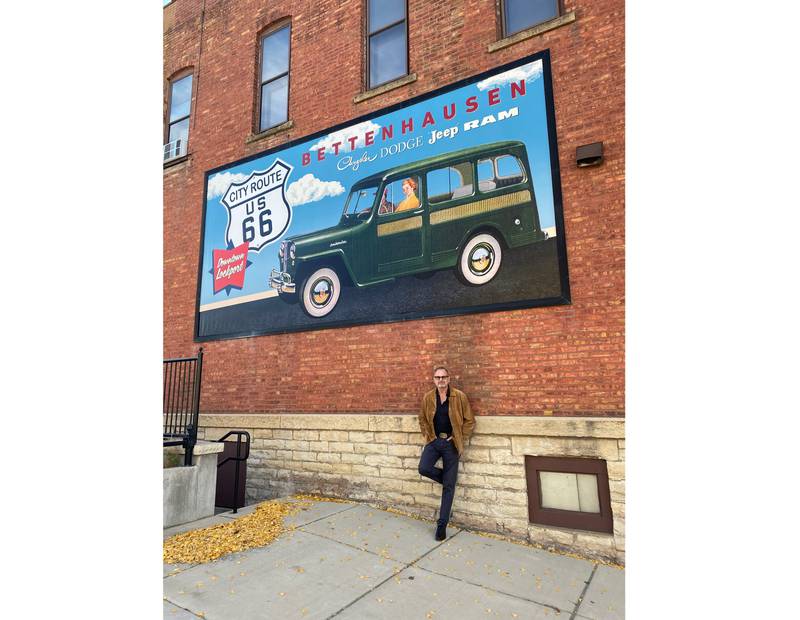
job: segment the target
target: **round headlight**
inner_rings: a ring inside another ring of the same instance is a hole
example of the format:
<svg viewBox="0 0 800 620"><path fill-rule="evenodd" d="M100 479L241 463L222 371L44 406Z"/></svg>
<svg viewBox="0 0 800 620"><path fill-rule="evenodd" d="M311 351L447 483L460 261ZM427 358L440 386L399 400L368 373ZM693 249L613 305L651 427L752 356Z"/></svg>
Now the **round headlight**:
<svg viewBox="0 0 800 620"><path fill-rule="evenodd" d="M289 251L289 255L292 260L295 259L296 255L296 249L294 244L293 243L290 247Z"/></svg>
<svg viewBox="0 0 800 620"><path fill-rule="evenodd" d="M284 251L285 247L283 243L281 243L279 247L279 253L278 251L279 258L281 258L282 259L284 255Z"/></svg>

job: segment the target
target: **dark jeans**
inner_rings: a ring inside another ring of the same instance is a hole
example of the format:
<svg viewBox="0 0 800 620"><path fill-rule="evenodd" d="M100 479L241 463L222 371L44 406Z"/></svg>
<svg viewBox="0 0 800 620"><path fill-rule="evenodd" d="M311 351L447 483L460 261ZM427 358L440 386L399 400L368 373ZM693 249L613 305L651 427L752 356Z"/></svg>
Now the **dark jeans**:
<svg viewBox="0 0 800 620"><path fill-rule="evenodd" d="M441 504L439 514L438 525L446 525L449 520L454 494L457 476L459 459L458 452L452 440L448 441L445 439L437 438L423 448L418 470L421 475L431 479L436 482L443 485ZM442 458L443 468L435 467L435 464L440 457Z"/></svg>

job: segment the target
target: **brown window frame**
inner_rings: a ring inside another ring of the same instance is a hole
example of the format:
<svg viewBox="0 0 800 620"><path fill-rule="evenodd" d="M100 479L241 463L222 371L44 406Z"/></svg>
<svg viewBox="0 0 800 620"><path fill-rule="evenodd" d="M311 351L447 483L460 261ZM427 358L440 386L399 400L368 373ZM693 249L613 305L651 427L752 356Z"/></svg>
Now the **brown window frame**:
<svg viewBox="0 0 800 620"><path fill-rule="evenodd" d="M255 134L262 133L289 121L289 116L291 93L292 36L292 25L291 20L283 20L274 24L267 28L259 34L257 47L258 51L257 74L257 100L255 120ZM280 123L266 127L261 127L262 105L263 89L266 84L276 81L284 77L287 77L287 88L286 119ZM264 51L264 41L269 37L276 34L285 28L289 28L289 51L286 71L262 82Z"/></svg>
<svg viewBox="0 0 800 620"><path fill-rule="evenodd" d="M369 91L404 77L410 75L410 69L409 20L409 11L408 0L405 0L405 6L404 19L396 21L385 26L374 32L370 32L370 0L365 0L365 63L366 69L365 76L365 89ZM372 84L370 79L371 71L370 61L371 53L371 38L387 30L396 26L402 22L405 25L404 30L406 46L406 73L389 79L377 84Z"/></svg>
<svg viewBox="0 0 800 620"><path fill-rule="evenodd" d="M167 103L165 113L164 146L168 144L172 126L189 118L189 131L187 131L187 135L185 152L181 155L177 155L164 160L165 162L185 156L189 153L188 149L189 135L191 128L192 109L194 102L195 85L196 81L194 77L194 67L188 67L177 72L170 77L167 82ZM192 79L188 114L174 121L170 121L172 102L172 98L173 84L187 77L191 77Z"/></svg>
<svg viewBox="0 0 800 620"><path fill-rule="evenodd" d="M613 516L611 508L607 467L606 460L597 459L562 457L543 457L525 455L525 470L527 483L529 520L533 524L554 526L607 533L613 533ZM599 514L542 507L542 497L538 474L542 471L564 473L591 474L597 476L600 510Z"/></svg>
<svg viewBox="0 0 800 620"><path fill-rule="evenodd" d="M543 21L534 23L513 32L509 32L507 29L506 2L509 0L498 0L499 4L499 8L500 28L501 38L507 38L529 29L556 18L562 15L562 4L561 0L555 0L556 10L555 15Z"/></svg>

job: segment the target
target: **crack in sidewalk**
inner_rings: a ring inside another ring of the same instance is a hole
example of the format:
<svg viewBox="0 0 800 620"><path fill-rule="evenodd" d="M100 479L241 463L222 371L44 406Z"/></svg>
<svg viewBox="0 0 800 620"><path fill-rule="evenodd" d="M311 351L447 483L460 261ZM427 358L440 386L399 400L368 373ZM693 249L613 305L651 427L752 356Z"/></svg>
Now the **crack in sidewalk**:
<svg viewBox="0 0 800 620"><path fill-rule="evenodd" d="M478 583L454 576L436 572L436 571L417 566L419 570L474 586L502 595L528 602L551 609L560 614L563 610L554 605L531 599L525 597L500 590Z"/></svg>
<svg viewBox="0 0 800 620"><path fill-rule="evenodd" d="M569 619L570 620L575 620L579 608L582 603L591 582L596 572L599 565L598 563L595 563L591 573L581 593L578 597L577 601Z"/></svg>
<svg viewBox="0 0 800 620"><path fill-rule="evenodd" d="M165 597L164 596L164 601L172 605L177 608L182 610L198 618L205 618L205 615L199 615L191 610L187 608L181 606L176 603Z"/></svg>
<svg viewBox="0 0 800 620"><path fill-rule="evenodd" d="M441 541L426 552L408 564L405 564L400 570L395 572L391 575L373 587L369 590L326 618L326 620L330 620L343 612L393 578L397 577L399 574L443 545L445 541ZM448 540L453 538L462 532L460 530L448 538ZM342 541L334 541L347 546L352 546L340 542ZM368 554L373 552L367 551ZM404 564L403 562L399 562L400 564ZM363 549L358 550L365 551Z"/></svg>

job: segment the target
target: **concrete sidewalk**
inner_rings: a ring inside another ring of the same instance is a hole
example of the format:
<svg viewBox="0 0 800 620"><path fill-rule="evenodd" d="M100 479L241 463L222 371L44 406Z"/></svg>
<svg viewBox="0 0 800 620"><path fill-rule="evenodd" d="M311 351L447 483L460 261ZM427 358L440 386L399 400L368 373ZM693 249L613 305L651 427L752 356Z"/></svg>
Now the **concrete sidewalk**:
<svg viewBox="0 0 800 620"><path fill-rule="evenodd" d="M624 618L624 570L585 560L569 557L448 527L447 541L434 541L434 524L360 504L313 502L311 507L287 518L286 525L295 527L268 546L226 556L210 563L194 565L164 565L164 619L182 620L328 619L347 620L380 619L463 620L498 618L526 620L548 618L608 620ZM253 510L252 506L240 510L238 516L228 512L163 531L165 537L237 518Z"/></svg>

